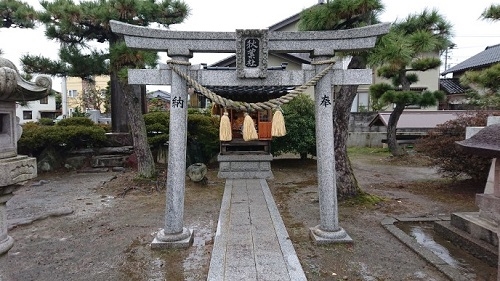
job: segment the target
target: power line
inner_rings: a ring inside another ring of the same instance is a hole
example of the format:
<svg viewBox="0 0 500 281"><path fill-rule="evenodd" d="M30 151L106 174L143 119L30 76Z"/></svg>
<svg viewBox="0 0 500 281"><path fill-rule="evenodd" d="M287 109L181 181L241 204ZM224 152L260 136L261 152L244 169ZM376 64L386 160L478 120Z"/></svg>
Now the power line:
<svg viewBox="0 0 500 281"><path fill-rule="evenodd" d="M459 37L465 37L467 38L471 37L476 38L496 38L500 37L500 35L459 35L457 36L453 36L454 38Z"/></svg>

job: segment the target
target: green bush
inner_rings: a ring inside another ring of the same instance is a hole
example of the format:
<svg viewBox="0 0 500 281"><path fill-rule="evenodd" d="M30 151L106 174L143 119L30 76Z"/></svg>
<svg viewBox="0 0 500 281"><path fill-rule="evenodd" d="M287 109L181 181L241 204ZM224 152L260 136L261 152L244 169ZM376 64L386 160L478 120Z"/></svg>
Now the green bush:
<svg viewBox="0 0 500 281"><path fill-rule="evenodd" d="M194 110L189 110L188 113L187 135L188 149L188 163L200 162L207 163L219 152L219 140L218 138L219 122L218 118L212 117L208 114ZM159 148L167 143L169 138L169 112L152 112L144 115L144 117L148 139L148 143L155 149Z"/></svg>
<svg viewBox="0 0 500 281"><path fill-rule="evenodd" d="M219 118L209 116L209 115L197 113L188 114L187 136L188 138L188 146L193 149L200 149L200 152L193 151L189 152L191 163L202 162L207 163L220 151L219 132Z"/></svg>
<svg viewBox="0 0 500 281"><path fill-rule="evenodd" d="M93 124L90 126L79 126L71 125L65 126L63 130L60 125L56 126L44 126L34 123L28 123L23 125L23 133L18 142L18 153L29 155L36 157L46 148L53 147L62 152L74 149L84 148L99 147L103 145L106 139L105 132L102 128Z"/></svg>
<svg viewBox="0 0 500 281"><path fill-rule="evenodd" d="M63 119L56 123L58 127L59 126L95 126L95 123L90 119L86 117L69 117L71 118L67 118Z"/></svg>
<svg viewBox="0 0 500 281"><path fill-rule="evenodd" d="M437 171L445 177L456 179L461 176L467 176L478 181L483 181L487 178L489 169L491 164L491 158L486 158L463 152L454 142L464 140L465 137L466 127L481 126L486 126L488 113L482 112L478 113L471 113L463 115L454 120L451 120L439 125L428 133L428 135L418 140L415 147L416 151L428 156L431 160L431 164L439 169Z"/></svg>
<svg viewBox="0 0 500 281"><path fill-rule="evenodd" d="M306 158L308 154L312 155L316 155L315 123L314 102L310 97L304 94L300 94L290 102L282 106L287 134L282 137L273 138L272 143L272 154L276 156L285 153L294 153L299 154L302 158Z"/></svg>
<svg viewBox="0 0 500 281"><path fill-rule="evenodd" d="M45 126L50 126L54 125L54 121L52 119L48 118L40 118L38 121L39 124Z"/></svg>
<svg viewBox="0 0 500 281"><path fill-rule="evenodd" d="M164 145L168 142L169 136L169 112L164 112L159 111L155 112L144 114L144 119L146 127L148 142L152 147L156 148L160 147Z"/></svg>

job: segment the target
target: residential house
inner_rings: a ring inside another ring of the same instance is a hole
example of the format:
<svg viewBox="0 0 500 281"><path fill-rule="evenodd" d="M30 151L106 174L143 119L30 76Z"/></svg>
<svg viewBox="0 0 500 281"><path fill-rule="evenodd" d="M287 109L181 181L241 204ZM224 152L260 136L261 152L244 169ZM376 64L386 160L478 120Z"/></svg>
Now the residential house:
<svg viewBox="0 0 500 281"><path fill-rule="evenodd" d="M485 47L485 50L448 69L441 73L442 76L451 76L451 78L444 78L440 79L440 89L446 93L447 99L446 103L442 105L441 109L468 109L465 95L468 88L460 83L459 79L465 72L475 70L482 70L500 62L500 44Z"/></svg>
<svg viewBox="0 0 500 281"><path fill-rule="evenodd" d="M148 112L155 111L166 111L170 109L171 100L171 96L168 92L161 90L154 90L156 91L149 92L146 94L147 100L147 110Z"/></svg>
<svg viewBox="0 0 500 281"><path fill-rule="evenodd" d="M55 95L50 95L40 100L34 101L29 101L24 104L16 103L16 116L19 117L19 123L24 124L28 122L37 122L41 118L45 118L54 119L61 113L60 109L56 109L56 100Z"/></svg>
<svg viewBox="0 0 500 281"><path fill-rule="evenodd" d="M110 77L107 75L93 77L94 81L94 85L92 85L88 82L78 77L67 77L66 83L67 93L67 102L68 114L71 116L74 111L77 110L81 112L85 112L88 108L83 108L83 102L82 98L84 92L89 90L89 87L93 87L95 84L95 90L102 92L105 91L108 86L108 82L110 81ZM101 104L100 112L105 112L104 104Z"/></svg>

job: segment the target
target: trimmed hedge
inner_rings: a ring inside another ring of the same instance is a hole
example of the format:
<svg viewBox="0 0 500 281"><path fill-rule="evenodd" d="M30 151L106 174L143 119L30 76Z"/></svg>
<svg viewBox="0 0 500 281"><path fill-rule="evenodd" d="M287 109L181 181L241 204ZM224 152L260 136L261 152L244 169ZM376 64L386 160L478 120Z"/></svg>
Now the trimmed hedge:
<svg viewBox="0 0 500 281"><path fill-rule="evenodd" d="M18 153L37 157L46 147L53 147L60 151L68 151L73 149L99 147L103 145L106 139L105 130L101 127L94 124L89 120L91 122L91 126L81 125L68 125L70 124L51 126L46 126L30 122L23 125L23 133L18 142ZM74 118L68 118L67 121Z"/></svg>
<svg viewBox="0 0 500 281"><path fill-rule="evenodd" d="M61 121L57 122L57 126L65 126L63 127L70 126L95 126L96 124L90 119L86 117L69 117L71 118L67 118L60 120Z"/></svg>

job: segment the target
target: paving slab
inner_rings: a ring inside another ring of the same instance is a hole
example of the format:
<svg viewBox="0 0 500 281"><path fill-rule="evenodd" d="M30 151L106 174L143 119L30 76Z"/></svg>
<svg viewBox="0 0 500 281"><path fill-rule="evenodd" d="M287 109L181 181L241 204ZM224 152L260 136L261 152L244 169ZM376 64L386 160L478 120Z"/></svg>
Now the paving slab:
<svg viewBox="0 0 500 281"><path fill-rule="evenodd" d="M307 280L271 193L265 179L227 179L221 207L207 281L233 280L249 280L296 281Z"/></svg>

